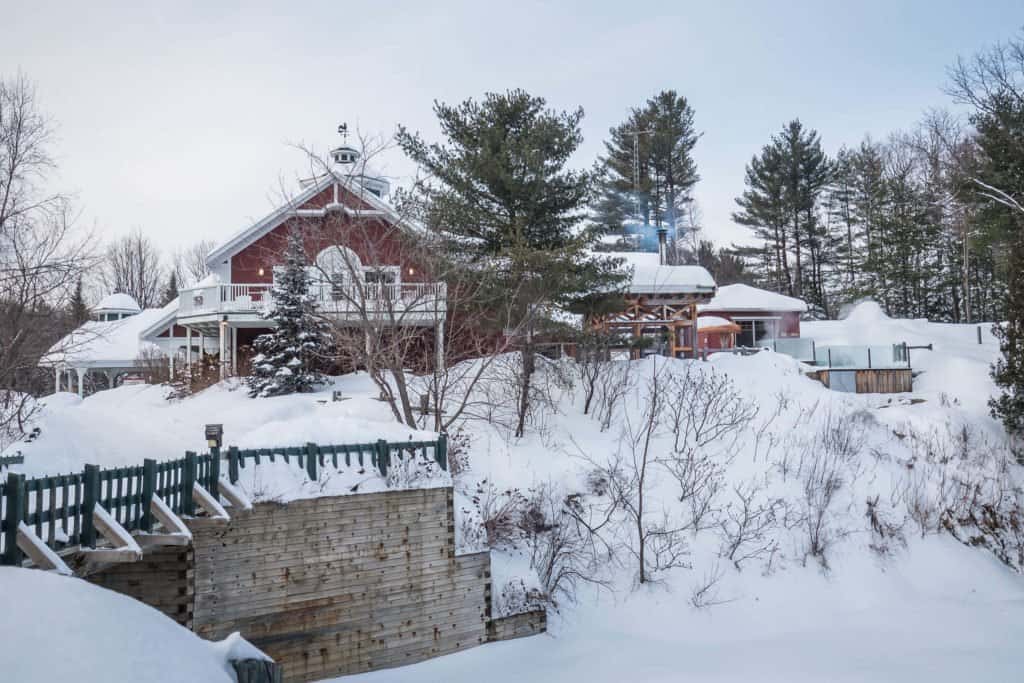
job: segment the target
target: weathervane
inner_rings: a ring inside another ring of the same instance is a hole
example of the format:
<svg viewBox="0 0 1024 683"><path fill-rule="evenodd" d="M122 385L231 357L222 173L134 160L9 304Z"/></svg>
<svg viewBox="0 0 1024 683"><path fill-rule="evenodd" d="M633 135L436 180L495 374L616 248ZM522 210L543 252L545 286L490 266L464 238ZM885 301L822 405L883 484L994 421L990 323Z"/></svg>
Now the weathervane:
<svg viewBox="0 0 1024 683"><path fill-rule="evenodd" d="M347 123L341 123L338 127L337 131L343 138L343 142L347 142L348 130Z"/></svg>

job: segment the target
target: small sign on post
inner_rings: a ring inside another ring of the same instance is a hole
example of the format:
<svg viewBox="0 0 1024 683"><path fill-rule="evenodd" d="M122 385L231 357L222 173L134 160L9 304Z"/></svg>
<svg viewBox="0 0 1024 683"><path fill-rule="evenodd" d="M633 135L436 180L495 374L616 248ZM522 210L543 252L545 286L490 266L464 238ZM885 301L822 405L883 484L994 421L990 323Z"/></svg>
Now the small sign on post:
<svg viewBox="0 0 1024 683"><path fill-rule="evenodd" d="M207 424L205 427L205 437L209 448L220 448L222 444L223 432L223 424Z"/></svg>

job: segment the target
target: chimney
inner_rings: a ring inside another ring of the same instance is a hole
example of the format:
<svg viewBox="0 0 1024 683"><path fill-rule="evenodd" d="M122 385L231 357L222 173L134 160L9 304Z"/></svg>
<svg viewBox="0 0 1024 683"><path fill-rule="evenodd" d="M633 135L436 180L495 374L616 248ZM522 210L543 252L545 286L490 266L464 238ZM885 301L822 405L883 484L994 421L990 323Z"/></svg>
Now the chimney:
<svg viewBox="0 0 1024 683"><path fill-rule="evenodd" d="M667 237L668 230L664 227L659 227L657 230L658 241L659 263L661 265L667 265L668 258Z"/></svg>

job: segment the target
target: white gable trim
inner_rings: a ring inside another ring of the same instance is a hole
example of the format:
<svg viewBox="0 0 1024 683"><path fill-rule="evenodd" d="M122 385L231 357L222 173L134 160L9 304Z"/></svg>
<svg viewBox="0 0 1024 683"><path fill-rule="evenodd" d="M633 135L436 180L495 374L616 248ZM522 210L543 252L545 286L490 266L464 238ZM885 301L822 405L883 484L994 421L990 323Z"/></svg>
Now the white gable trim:
<svg viewBox="0 0 1024 683"><path fill-rule="evenodd" d="M337 175L332 172L315 179L301 193L259 221L237 233L207 255L207 264L212 269L250 245L277 227L291 216L321 217L331 210L340 210L351 216L383 217L399 223L399 217L390 205L349 179ZM334 201L320 209L296 209L332 185L334 186ZM373 208L369 210L356 210L339 202L339 184Z"/></svg>

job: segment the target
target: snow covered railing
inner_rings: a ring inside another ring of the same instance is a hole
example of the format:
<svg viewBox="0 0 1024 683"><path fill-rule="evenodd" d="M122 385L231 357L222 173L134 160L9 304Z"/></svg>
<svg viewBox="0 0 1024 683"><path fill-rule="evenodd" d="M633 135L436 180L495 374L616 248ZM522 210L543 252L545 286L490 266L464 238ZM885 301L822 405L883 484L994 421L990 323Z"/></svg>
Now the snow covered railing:
<svg viewBox="0 0 1024 683"><path fill-rule="evenodd" d="M447 471L447 436L441 435L437 440L323 445L310 443L300 447L253 449L228 448L225 457L217 447L205 454L187 452L184 458L163 462L146 459L142 465L104 469L88 464L81 473L25 479L24 475L11 472L0 486L0 565L20 565L23 560L27 532L33 536L32 541L56 552L77 547L85 551L95 549L99 535L110 540L110 531L118 529L144 537L144 544L180 544L187 531L176 516L194 517L201 508L210 518L226 520L236 511L249 509L252 505L236 487L240 468L260 465L264 459L274 462L278 457L303 469L312 481L317 481L320 469L328 464L369 467L386 477L393 461L420 458L425 462L431 460ZM227 476L222 479L221 461L227 459ZM221 506L220 496L232 504L227 510ZM157 524L163 533L153 533ZM19 547L19 528L23 539Z"/></svg>
<svg viewBox="0 0 1024 683"><path fill-rule="evenodd" d="M369 466L380 471L382 476L386 476L393 461L418 455L425 460L431 459L439 465L442 470L447 470L447 437L443 433L436 441L418 441L390 442L383 440L367 443L322 446L310 443L303 447L255 449L238 449L230 446L227 453L229 480L233 485L239 479L239 468L246 467L246 460L251 460L258 466L264 458L273 463L279 456L286 463L294 460L297 466L304 468L312 482L318 479L318 468L325 467L328 458L336 468L342 460L347 468L355 464L365 467Z"/></svg>

